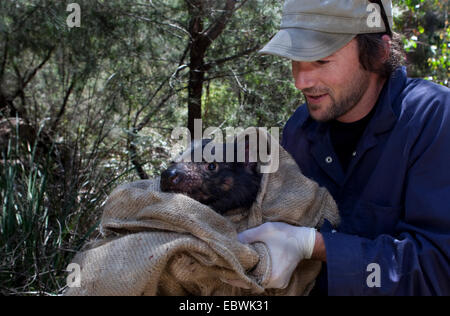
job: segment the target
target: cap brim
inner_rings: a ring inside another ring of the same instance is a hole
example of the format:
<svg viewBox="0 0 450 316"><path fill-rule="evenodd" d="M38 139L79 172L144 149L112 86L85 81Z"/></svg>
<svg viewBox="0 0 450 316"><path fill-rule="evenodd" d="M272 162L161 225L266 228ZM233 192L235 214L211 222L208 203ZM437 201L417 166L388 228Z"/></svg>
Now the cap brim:
<svg viewBox="0 0 450 316"><path fill-rule="evenodd" d="M258 52L261 54L269 54L287 58L292 60L310 62L320 60L333 54L342 48L352 40L357 34L342 34L328 33L311 30L296 28L287 28L279 31L265 47Z"/></svg>

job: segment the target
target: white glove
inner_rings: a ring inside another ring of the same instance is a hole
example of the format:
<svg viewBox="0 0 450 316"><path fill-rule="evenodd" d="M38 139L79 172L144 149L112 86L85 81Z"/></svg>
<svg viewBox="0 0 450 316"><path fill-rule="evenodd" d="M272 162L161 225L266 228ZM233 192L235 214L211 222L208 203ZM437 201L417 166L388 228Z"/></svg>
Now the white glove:
<svg viewBox="0 0 450 316"><path fill-rule="evenodd" d="M266 288L272 288L283 289L287 287L293 273L297 266L302 260L311 258L314 249L316 237L316 231L314 228L298 227L282 223L269 222L260 226L243 232L238 235L238 238L241 243L248 244L256 242L263 242L268 247L272 265L272 270L270 279Z"/></svg>

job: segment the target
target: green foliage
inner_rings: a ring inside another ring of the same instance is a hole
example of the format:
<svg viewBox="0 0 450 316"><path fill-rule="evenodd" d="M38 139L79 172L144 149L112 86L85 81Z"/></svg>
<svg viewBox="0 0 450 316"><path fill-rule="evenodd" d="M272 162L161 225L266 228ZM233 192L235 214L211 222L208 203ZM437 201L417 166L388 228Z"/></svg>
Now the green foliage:
<svg viewBox="0 0 450 316"><path fill-rule="evenodd" d="M49 279L46 274L56 275L53 264L58 255L54 251L62 248L67 229L66 225L53 228L50 216L58 216L56 222L65 224L65 219L50 211L48 200L48 182L49 174L46 165L40 165L37 161L37 145L22 148L19 144L18 133L13 142L11 138L3 161L0 167L0 199L2 207L0 233L0 251L2 255L0 263L0 292L12 294L18 293L27 294L36 294L44 292L48 288L54 288L54 284L49 284L41 279ZM29 286L20 288L16 285L20 280ZM51 157L48 153L44 161ZM34 277L30 283L30 277Z"/></svg>
<svg viewBox="0 0 450 316"><path fill-rule="evenodd" d="M403 40L406 52L407 52L410 71L410 75L416 77L423 77L447 86L449 85L450 54L450 31L448 18L449 10L449 1L427 0L401 0L396 3L396 12L399 14L395 17L396 27L404 36Z"/></svg>
<svg viewBox="0 0 450 316"><path fill-rule="evenodd" d="M2 159L0 170L0 294L58 294L65 285L65 269L76 251L89 239L97 237L102 205L112 189L122 182L138 179L136 164L140 164L147 175L153 177L166 167L174 140L169 139L172 129L177 126L186 126L187 113L189 57L187 53L191 40L187 31L191 20L185 0L146 0L126 1L78 0L82 10L81 27L71 29L66 26L67 2L48 0L1 0L0 5L0 150ZM271 56L259 56L256 52L276 31L280 23L282 6L279 0L248 0L230 19L223 33L212 43L204 59L208 66L202 100L204 127L244 127L252 126L281 127L304 100L293 84L289 61ZM410 76L427 78L448 86L449 52L448 1L401 0L396 2L395 29L404 35L404 42L408 55ZM204 0L207 17L204 22L206 30L222 12L223 1ZM17 114L22 122L3 128L3 123ZM22 123L35 132L24 132Z"/></svg>

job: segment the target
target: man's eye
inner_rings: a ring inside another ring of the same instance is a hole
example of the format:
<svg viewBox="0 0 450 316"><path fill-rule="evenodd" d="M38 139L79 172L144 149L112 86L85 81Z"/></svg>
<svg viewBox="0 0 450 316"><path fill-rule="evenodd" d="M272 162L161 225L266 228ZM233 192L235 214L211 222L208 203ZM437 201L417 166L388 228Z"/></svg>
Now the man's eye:
<svg viewBox="0 0 450 316"><path fill-rule="evenodd" d="M330 63L328 62L330 61L320 60L316 62L320 65L324 65Z"/></svg>

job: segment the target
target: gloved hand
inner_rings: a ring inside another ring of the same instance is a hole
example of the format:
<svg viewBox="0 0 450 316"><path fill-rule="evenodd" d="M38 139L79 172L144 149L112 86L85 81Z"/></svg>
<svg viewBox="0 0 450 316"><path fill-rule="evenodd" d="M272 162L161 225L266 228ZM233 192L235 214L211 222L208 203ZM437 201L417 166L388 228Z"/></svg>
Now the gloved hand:
<svg viewBox="0 0 450 316"><path fill-rule="evenodd" d="M298 227L282 223L269 222L260 226L243 232L238 235L238 238L241 243L248 244L256 242L261 242L265 243L269 250L272 264L272 271L270 279L266 288L272 288L283 289L288 286L292 274L300 262L305 259L310 259L314 249L316 237L316 231L314 228Z"/></svg>

